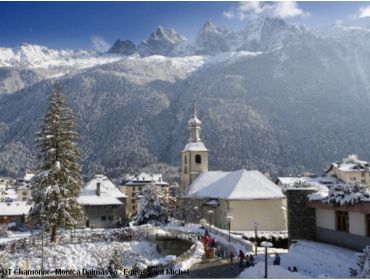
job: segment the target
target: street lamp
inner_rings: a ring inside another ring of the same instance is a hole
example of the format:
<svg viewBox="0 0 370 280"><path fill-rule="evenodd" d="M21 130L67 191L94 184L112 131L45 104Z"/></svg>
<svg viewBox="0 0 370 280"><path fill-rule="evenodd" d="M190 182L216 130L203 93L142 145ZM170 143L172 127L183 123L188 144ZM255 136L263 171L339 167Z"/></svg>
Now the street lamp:
<svg viewBox="0 0 370 280"><path fill-rule="evenodd" d="M257 255L257 244L258 244L257 240L258 236L257 231L258 223L256 222L254 222L253 226L254 224L255 238L255 255Z"/></svg>
<svg viewBox="0 0 370 280"><path fill-rule="evenodd" d="M212 222L211 217L212 219L212 214L215 212L212 210L208 210L207 212L209 215L209 221L210 227L212 223L210 222Z"/></svg>
<svg viewBox="0 0 370 280"><path fill-rule="evenodd" d="M193 217L193 221L191 222L196 223L198 222L198 215L199 217L198 212L198 208L199 210L198 206L194 206L193 208L194 212L194 216L196 217Z"/></svg>
<svg viewBox="0 0 370 280"><path fill-rule="evenodd" d="M229 243L231 240L231 221L234 217L230 215L226 215L228 216L226 217L228 221L229 236Z"/></svg>
<svg viewBox="0 0 370 280"><path fill-rule="evenodd" d="M264 278L267 279L268 275L267 266L268 268L268 261L267 256L268 248L272 247L273 245L272 243L268 242L263 242L262 241L261 246L265 248L265 273Z"/></svg>

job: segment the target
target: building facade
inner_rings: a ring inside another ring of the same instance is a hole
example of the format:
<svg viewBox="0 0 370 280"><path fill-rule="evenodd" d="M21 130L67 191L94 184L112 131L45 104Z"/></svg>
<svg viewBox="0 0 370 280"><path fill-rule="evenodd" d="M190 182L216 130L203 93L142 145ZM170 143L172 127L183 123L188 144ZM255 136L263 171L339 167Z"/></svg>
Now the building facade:
<svg viewBox="0 0 370 280"><path fill-rule="evenodd" d="M331 164L331 165L325 172L326 175L335 177L344 182L350 184L361 184L366 185L370 190L370 167L369 162L365 161L359 160L357 155L350 155L346 158L345 158L340 162L336 162Z"/></svg>
<svg viewBox="0 0 370 280"><path fill-rule="evenodd" d="M352 249L361 250L370 244L370 202L361 202L353 205L333 206L327 204L320 201L309 201L309 207L314 208L316 215L316 221L315 225L316 229L316 240L350 248Z"/></svg>
<svg viewBox="0 0 370 280"><path fill-rule="evenodd" d="M95 175L83 188L78 199L79 204L84 208L84 215L79 224L80 227L103 228L109 228L122 226L125 222L125 209L124 205L126 197L105 175Z"/></svg>
<svg viewBox="0 0 370 280"><path fill-rule="evenodd" d="M161 197L167 202L170 198L170 187L167 182L163 181L162 174L150 174L143 172L136 175L127 175L121 184L119 188L121 192L125 194L127 198L125 207L126 212L126 216L129 220L137 214L138 201L141 192L146 185L151 184L155 184L157 194Z"/></svg>

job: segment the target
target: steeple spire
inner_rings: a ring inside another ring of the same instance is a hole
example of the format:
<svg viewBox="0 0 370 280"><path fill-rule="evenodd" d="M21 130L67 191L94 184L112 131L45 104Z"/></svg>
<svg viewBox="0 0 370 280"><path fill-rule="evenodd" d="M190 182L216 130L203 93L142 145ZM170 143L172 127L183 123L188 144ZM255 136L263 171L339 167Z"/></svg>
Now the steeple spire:
<svg viewBox="0 0 370 280"><path fill-rule="evenodd" d="M192 114L193 118L197 118L196 110L195 105L195 98L193 94L192 101Z"/></svg>
<svg viewBox="0 0 370 280"><path fill-rule="evenodd" d="M193 143L202 141L201 140L200 136L201 126L201 121L198 119L195 106L195 99L193 94L192 105L192 117L188 122L189 138L188 142L193 142Z"/></svg>

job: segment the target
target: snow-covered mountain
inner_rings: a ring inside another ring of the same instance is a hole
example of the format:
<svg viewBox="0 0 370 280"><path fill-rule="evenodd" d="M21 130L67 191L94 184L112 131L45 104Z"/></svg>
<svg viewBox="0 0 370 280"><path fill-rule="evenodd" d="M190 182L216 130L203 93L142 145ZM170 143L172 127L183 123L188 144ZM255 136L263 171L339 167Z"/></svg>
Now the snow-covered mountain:
<svg viewBox="0 0 370 280"><path fill-rule="evenodd" d="M153 55L170 55L172 51L176 48L176 46L182 43L186 40L185 37L176 32L174 29L166 29L160 25L156 31L150 34L149 38L145 40L138 46L138 50L140 54L144 56Z"/></svg>
<svg viewBox="0 0 370 280"><path fill-rule="evenodd" d="M303 171L321 172L329 163L352 153L370 159L370 66L369 31L365 26L336 25L319 30L313 30L300 26L288 24L281 19L265 18L248 22L243 30L236 32L220 27L209 21L202 26L194 40L187 40L174 30L159 28L137 47L127 40L119 40L113 45L109 55L89 51L56 50L34 45L24 45L14 48L1 48L0 54L0 169L2 173L14 174L27 167L32 168L32 157L35 153L33 138L48 95L56 78L60 80L76 114L79 127L83 170L86 175L98 171L114 176L146 166L160 163L179 166L179 155L187 138L187 121L191 113L192 95L196 96L198 110L202 123L202 137L210 153L210 165L212 169L230 170L243 168L256 169L273 174L296 174Z"/></svg>
<svg viewBox="0 0 370 280"><path fill-rule="evenodd" d="M0 67L14 67L37 68L50 68L63 67L86 68L101 64L110 63L121 59L117 56L102 55L90 50L82 50L78 51L70 50L59 50L53 49L43 46L28 44L23 44L13 48L0 48Z"/></svg>
<svg viewBox="0 0 370 280"><path fill-rule="evenodd" d="M137 49L134 43L129 40L123 40L117 39L113 45L108 51L108 53L113 54L118 54L127 56L128 55L132 55L137 53Z"/></svg>

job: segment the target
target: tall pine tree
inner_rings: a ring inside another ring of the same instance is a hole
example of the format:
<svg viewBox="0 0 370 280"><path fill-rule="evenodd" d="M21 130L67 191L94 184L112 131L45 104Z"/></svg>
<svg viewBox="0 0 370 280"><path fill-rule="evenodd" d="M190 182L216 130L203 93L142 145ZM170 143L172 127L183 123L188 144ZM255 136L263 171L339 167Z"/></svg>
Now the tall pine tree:
<svg viewBox="0 0 370 280"><path fill-rule="evenodd" d="M74 227L77 223L82 211L77 199L80 193L81 186L80 167L77 162L79 154L77 143L77 137L76 126L74 116L72 111L67 105L67 98L63 95L60 83L56 83L54 91L48 98L48 104L46 112L42 122L41 129L37 134L37 145L39 149L40 172L32 188L32 196L34 204L30 213L31 220L36 224L42 224L51 230L51 241L55 241L57 228L60 227L70 228Z"/></svg>

